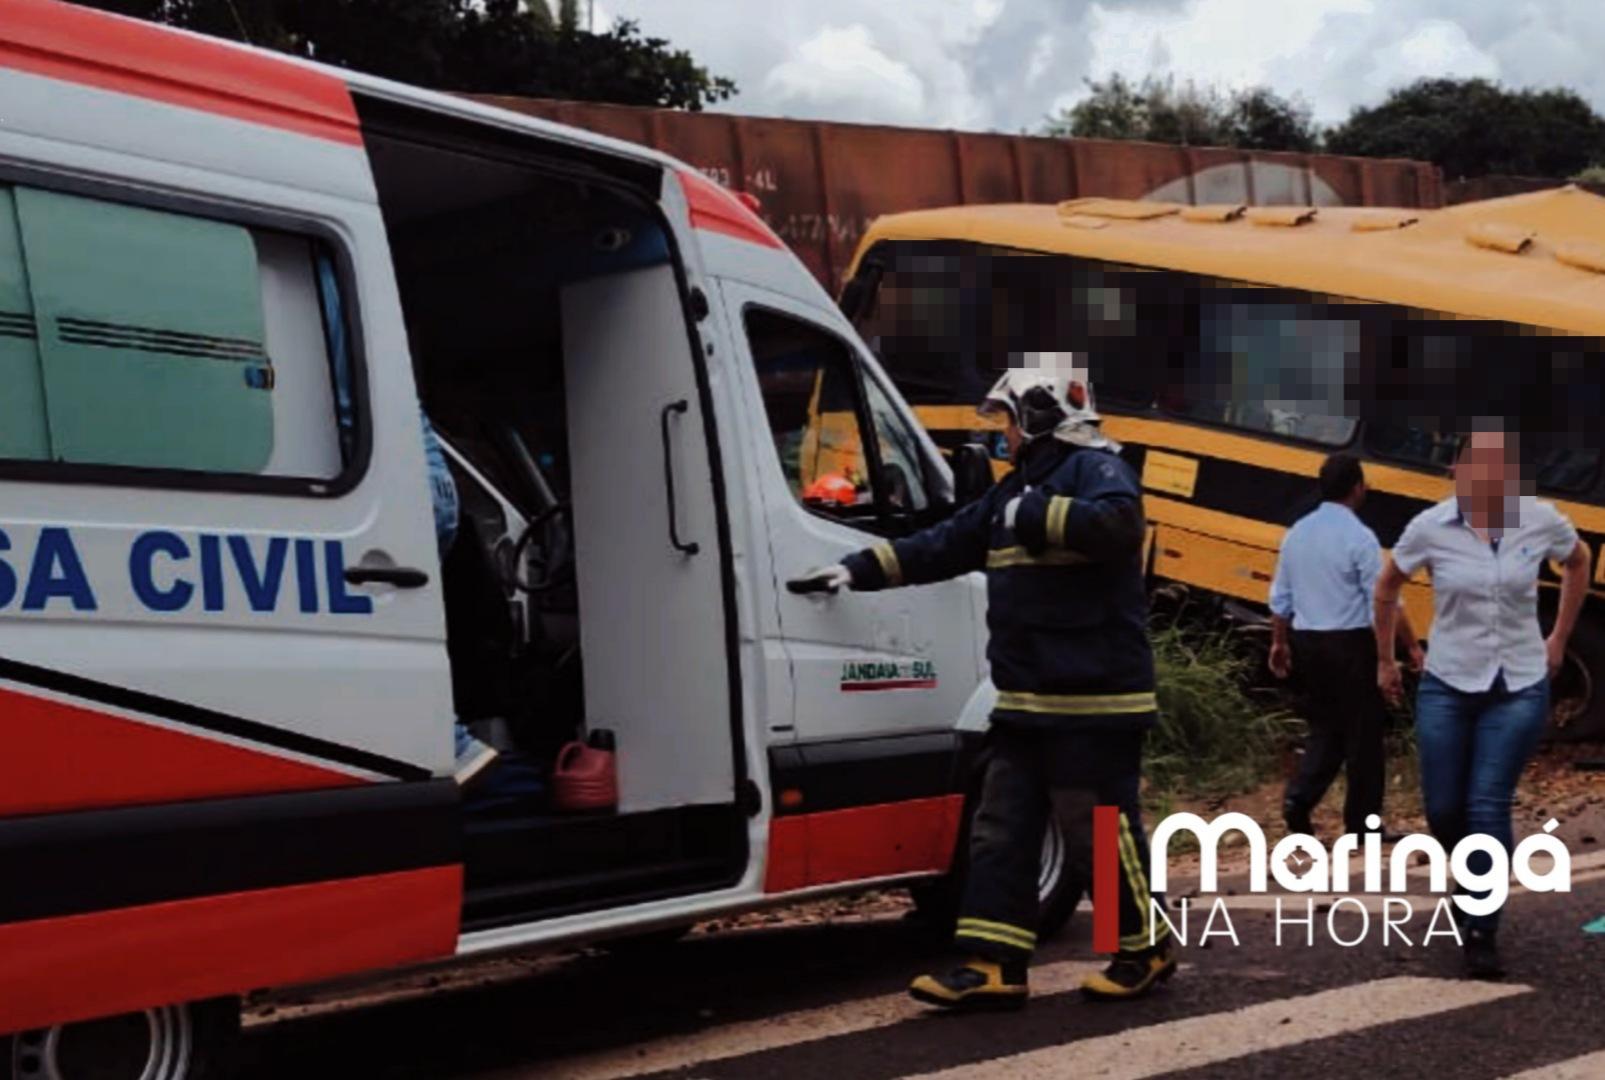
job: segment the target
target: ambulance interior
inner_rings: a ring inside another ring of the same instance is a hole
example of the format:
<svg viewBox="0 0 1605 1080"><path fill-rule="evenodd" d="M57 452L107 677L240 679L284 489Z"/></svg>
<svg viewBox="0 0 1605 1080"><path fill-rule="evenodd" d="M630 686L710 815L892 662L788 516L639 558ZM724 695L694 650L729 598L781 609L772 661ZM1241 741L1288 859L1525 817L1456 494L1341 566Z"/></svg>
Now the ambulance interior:
<svg viewBox="0 0 1605 1080"><path fill-rule="evenodd" d="M606 709L599 724L591 716L614 680L630 681L636 657L607 590L613 546L586 542L585 527L600 531L622 501L645 498L661 515L661 465L648 457L634 474L598 481L596 466L626 438L609 412L607 367L648 362L643 354L618 355L617 322L635 317L660 323L639 328L644 341L690 342L670 245L651 202L579 162L517 143L493 146L388 106L368 106L366 139L392 250L422 407L445 443L460 501L458 535L442 561L448 644L456 713L483 740L518 755L544 778L536 791L512 799L466 800L467 928L490 928L557 914L732 885L746 868L745 822L729 779L712 796L675 781L675 761L662 759L676 733L655 729L652 717ZM565 748L601 730L618 763L617 803L587 801L585 784L564 786L558 763ZM587 621L587 603L610 616ZM708 741L687 731L680 744ZM727 720L722 754L731 755ZM606 659L592 672L592 650Z"/></svg>

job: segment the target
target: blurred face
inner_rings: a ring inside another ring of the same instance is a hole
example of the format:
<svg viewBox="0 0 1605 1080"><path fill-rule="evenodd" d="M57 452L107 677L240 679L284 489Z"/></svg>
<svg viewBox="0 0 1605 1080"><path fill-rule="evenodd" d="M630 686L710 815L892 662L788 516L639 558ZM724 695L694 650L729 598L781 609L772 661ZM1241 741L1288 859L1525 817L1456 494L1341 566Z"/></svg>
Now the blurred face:
<svg viewBox="0 0 1605 1080"><path fill-rule="evenodd" d="M1022 430L1011 414L1007 414L1005 433L1005 438L1011 458L1017 457L1023 438Z"/></svg>
<svg viewBox="0 0 1605 1080"><path fill-rule="evenodd" d="M1464 511L1487 517L1495 522L1514 521L1516 516L1516 502L1520 494L1520 474L1514 443L1504 432L1487 431L1473 433L1462 450L1454 471L1455 492Z"/></svg>

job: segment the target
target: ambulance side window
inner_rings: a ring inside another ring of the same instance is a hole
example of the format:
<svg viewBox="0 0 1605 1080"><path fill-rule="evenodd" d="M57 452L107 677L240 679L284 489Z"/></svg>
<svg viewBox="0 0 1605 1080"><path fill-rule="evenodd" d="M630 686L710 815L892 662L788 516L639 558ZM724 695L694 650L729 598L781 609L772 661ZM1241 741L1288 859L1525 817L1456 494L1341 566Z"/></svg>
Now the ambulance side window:
<svg viewBox="0 0 1605 1080"><path fill-rule="evenodd" d="M0 185L0 386L0 461L94 468L107 483L123 478L151 484L178 473L300 480L322 485L344 474L355 448L351 360L339 294L325 245L308 237L187 214L26 187Z"/></svg>
<svg viewBox="0 0 1605 1080"><path fill-rule="evenodd" d="M794 495L810 510L821 515L857 524L873 523L877 513L861 422L857 373L852 353L840 339L803 321L763 309L749 307L744 319L769 425L783 473Z"/></svg>
<svg viewBox="0 0 1605 1080"><path fill-rule="evenodd" d="M930 504L925 482L920 446L913 432L882 389L873 379L866 377L864 382L871 419L876 431L885 492L889 506L894 511L917 513L927 510Z"/></svg>

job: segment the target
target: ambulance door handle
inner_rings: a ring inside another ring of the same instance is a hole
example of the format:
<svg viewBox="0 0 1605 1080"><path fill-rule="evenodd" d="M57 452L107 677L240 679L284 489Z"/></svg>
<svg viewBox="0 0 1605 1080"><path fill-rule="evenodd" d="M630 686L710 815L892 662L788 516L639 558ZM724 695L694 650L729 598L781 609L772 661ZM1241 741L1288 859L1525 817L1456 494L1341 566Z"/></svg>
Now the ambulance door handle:
<svg viewBox="0 0 1605 1080"><path fill-rule="evenodd" d="M344 570L343 577L346 583L355 586L375 584L388 584L397 588L408 589L420 588L428 584L429 576L425 571L416 568L392 566L367 566L357 565Z"/></svg>
<svg viewBox="0 0 1605 1080"><path fill-rule="evenodd" d="M682 415L688 411L688 400L680 399L664 406L660 415L660 427L662 439L669 531L672 545L679 552L687 556L696 556L701 548L697 542L682 542L678 532L672 451L670 442L669 423L671 414Z"/></svg>

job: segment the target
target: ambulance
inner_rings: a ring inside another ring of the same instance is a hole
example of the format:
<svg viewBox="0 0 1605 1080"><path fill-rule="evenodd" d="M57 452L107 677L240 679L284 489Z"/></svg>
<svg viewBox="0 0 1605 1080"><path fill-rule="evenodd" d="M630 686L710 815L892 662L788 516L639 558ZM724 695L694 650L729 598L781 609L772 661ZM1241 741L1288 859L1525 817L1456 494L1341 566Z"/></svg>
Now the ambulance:
<svg viewBox="0 0 1605 1080"><path fill-rule="evenodd" d="M785 583L856 548L939 521L988 480L955 476L843 316L747 202L663 154L463 100L46 0L0 0L0 885L0 1076L194 1078L224 1072L240 994L482 954L670 931L712 916L833 892L912 885L931 908L950 900L992 690L986 678L981 578L876 594L800 595ZM540 794L478 811L453 777L458 722L547 771L577 742L612 746L616 798L579 810ZM460 499L455 542L439 556L420 417L440 432ZM849 497L809 498L800 447L820 444L822 416L833 427L831 467L851 475ZM1063 829L1044 842L1043 895L1050 920L1074 904Z"/></svg>

